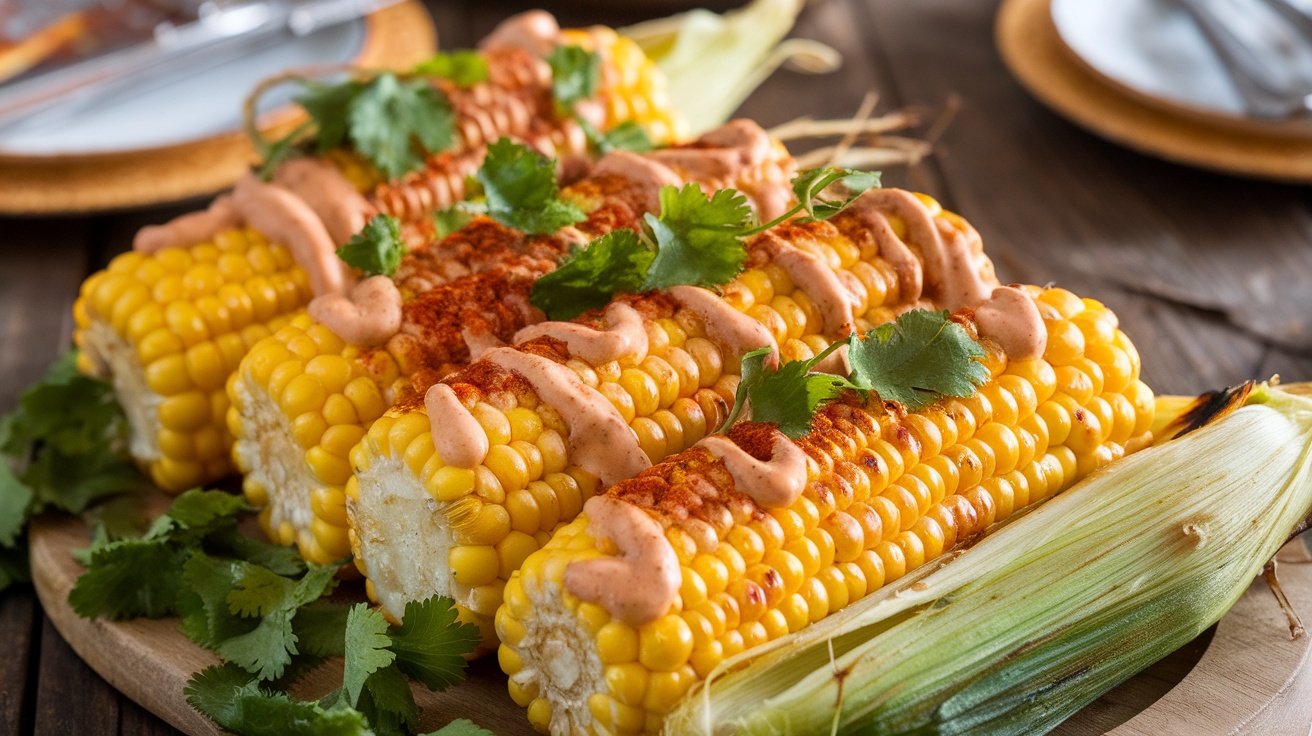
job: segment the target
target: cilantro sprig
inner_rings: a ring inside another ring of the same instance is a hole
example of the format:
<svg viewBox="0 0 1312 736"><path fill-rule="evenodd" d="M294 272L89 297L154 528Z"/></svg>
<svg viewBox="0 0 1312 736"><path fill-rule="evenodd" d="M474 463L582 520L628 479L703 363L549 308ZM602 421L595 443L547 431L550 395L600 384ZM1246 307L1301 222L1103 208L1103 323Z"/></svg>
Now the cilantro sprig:
<svg viewBox="0 0 1312 736"><path fill-rule="evenodd" d="M616 292L648 290L682 284L713 286L727 282L741 270L747 251L739 238L752 219L745 197L732 189L720 190L708 198L695 183L681 187L667 186L660 191L661 215L645 214L640 231L618 230L596 240L583 249L574 249L556 270L544 276L535 284L529 300L553 319L571 319L585 311L605 305Z"/></svg>
<svg viewBox="0 0 1312 736"><path fill-rule="evenodd" d="M553 96L559 110L567 114L571 112L575 103L592 97L596 94L601 82L601 60L599 56L576 45L560 45L555 48L546 60L552 71L552 88Z"/></svg>
<svg viewBox="0 0 1312 736"><path fill-rule="evenodd" d="M573 249L556 270L536 282L529 300L553 319L572 319L582 313L605 305L616 293L661 288L684 284L712 287L727 283L741 271L746 254L742 239L776 226L804 212L806 220L827 220L842 211L864 192L879 185L879 174L835 167L825 167L802 172L791 182L799 203L768 223L754 224L745 197L731 189L720 190L708 199L696 184L661 189L661 215L646 214L637 237L609 234L580 249ZM845 197L830 200L822 195L835 185L843 186Z"/></svg>
<svg viewBox="0 0 1312 736"><path fill-rule="evenodd" d="M349 144L388 178L398 178L421 167L426 156L449 148L455 141L455 116L448 98L423 77L402 79L393 73L384 71L367 80L352 79L334 85L300 79L304 92L293 99L306 111L310 119L284 138L270 144L255 133L255 141L265 161L262 172L267 178L285 157L292 154L299 145L308 145L321 153Z"/></svg>
<svg viewBox="0 0 1312 736"><path fill-rule="evenodd" d="M402 625L390 626L381 614L362 602L351 607L326 597L336 588L339 563L325 565L305 564L293 550L252 540L238 531L239 519L253 511L241 498L217 491L192 490L180 495L142 536L111 541L102 535L79 556L87 568L70 593L69 602L82 616L113 618L179 616L181 632L226 661L196 674L186 686L187 701L220 725L239 734L411 734L418 727L420 711L408 684L412 678L437 691L463 681L467 656L481 640L476 626L459 623L452 599L437 597L407 605ZM343 686L317 702L296 700L285 693L288 687L330 657L344 657ZM437 733L484 734L467 721Z"/></svg>
<svg viewBox="0 0 1312 736"><path fill-rule="evenodd" d="M336 253L343 262L368 276L379 275L391 276L399 265L407 249L401 238L400 224L397 219L385 214L380 214L372 217L360 233L355 234L348 243L337 249Z"/></svg>
<svg viewBox="0 0 1312 736"><path fill-rule="evenodd" d="M489 146L483 163L473 177L484 199L465 201L437 213L433 218L440 238L460 228L478 215L487 215L503 225L531 234L546 234L586 219L586 214L574 203L561 198L556 176L556 161L503 137Z"/></svg>
<svg viewBox="0 0 1312 736"><path fill-rule="evenodd" d="M481 54L472 50L457 50L449 52L440 52L416 65L412 70L412 74L431 77L444 78L449 80L458 87L465 89L487 80L490 74L487 62Z"/></svg>
<svg viewBox="0 0 1312 736"><path fill-rule="evenodd" d="M840 397L845 390L877 394L881 400L900 403L914 412L946 396L967 398L991 376L981 360L986 354L976 341L944 311L936 312L920 309L901 314L895 321L872 329L862 337L853 334L846 340L836 342L807 361L789 361L774 369L767 365L773 350L764 347L743 356L741 376L733 407L723 427L726 431L749 406L753 421L775 423L784 435L796 439L808 433L817 408ZM851 370L850 377L812 372L818 364L845 345L848 349L847 360Z"/></svg>
<svg viewBox="0 0 1312 736"><path fill-rule="evenodd" d="M29 578L26 553L26 526L32 516L48 508L79 514L108 497L146 488L150 484L125 455L129 426L109 383L79 373L76 367L77 353L71 350L54 364L43 379L21 395L16 410L0 418L0 590Z"/></svg>

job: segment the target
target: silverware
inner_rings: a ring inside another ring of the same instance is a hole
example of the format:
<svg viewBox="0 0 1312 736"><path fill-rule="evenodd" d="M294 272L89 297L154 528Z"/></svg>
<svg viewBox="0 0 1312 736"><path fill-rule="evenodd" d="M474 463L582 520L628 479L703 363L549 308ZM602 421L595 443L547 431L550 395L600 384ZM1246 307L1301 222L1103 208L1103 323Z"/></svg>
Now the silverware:
<svg viewBox="0 0 1312 736"><path fill-rule="evenodd" d="M198 20L181 25L162 24L155 29L153 40L118 52L80 62L63 69L0 88L0 131L56 125L106 99L132 94L184 76L203 71L290 37L307 35L326 27L355 19L394 4L401 0L257 0L240 4L208 2L201 5Z"/></svg>
<svg viewBox="0 0 1312 736"><path fill-rule="evenodd" d="M1175 4L1188 12L1218 56L1251 115L1264 119L1279 120L1312 114L1312 17L1286 0L1172 0Z"/></svg>

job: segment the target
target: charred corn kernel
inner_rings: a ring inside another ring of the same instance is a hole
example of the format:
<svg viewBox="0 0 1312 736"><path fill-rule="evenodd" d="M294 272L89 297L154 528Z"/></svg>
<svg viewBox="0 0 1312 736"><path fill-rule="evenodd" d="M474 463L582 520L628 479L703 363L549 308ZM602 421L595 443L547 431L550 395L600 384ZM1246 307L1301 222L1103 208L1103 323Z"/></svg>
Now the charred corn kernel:
<svg viewBox="0 0 1312 736"><path fill-rule="evenodd" d="M1009 362L1003 358L994 379L971 396L903 415L834 404L819 412L811 434L797 441L814 462L803 494L788 507L753 516L710 501L703 483L718 487L724 471L700 453L685 453L657 465L638 480L622 482L610 492L662 516L668 508L637 489L660 478L669 486L668 497L699 487L699 516L714 518L722 511L727 524L714 530L714 543L697 542L703 530L677 513L662 518L669 527L665 535L679 561L682 580L668 612L638 625L638 658L624 660L626 677L597 678L589 684L609 700L633 701L634 666L646 670L645 729L659 729L662 716L695 682L736 651L783 636L822 619L984 532L990 525L1056 493L1125 452L1125 441L1151 417L1150 392L1135 379L1124 382L1123 391L1092 393L1097 384L1084 362L1115 364L1116 354L1089 347L1118 337L1104 327L1114 318L1067 292L1045 291L1048 324L1065 342L1059 366L1046 359ZM514 612L502 610L527 632L516 648L521 673L533 673L549 700L557 690L549 666L526 644L547 630L605 652L601 636L590 634L596 622L561 625L572 614L559 593L569 561L619 553L613 543L592 538L586 512L557 531L544 549L529 556L517 574L530 601ZM569 708L570 727L588 730L591 716ZM736 293L744 303L755 299L744 284ZM550 567L535 562L550 554ZM613 620L601 628L626 626Z"/></svg>

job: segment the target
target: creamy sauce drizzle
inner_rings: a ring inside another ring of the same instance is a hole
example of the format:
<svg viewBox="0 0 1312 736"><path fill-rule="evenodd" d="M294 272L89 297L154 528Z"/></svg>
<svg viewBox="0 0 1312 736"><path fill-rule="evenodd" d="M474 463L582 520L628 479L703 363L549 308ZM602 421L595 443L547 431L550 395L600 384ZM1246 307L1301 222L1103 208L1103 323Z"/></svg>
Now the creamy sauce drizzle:
<svg viewBox="0 0 1312 736"><path fill-rule="evenodd" d="M334 242L318 217L308 205L291 192L276 185L264 183L255 174L248 174L237 182L232 194L232 201L245 221L272 241L284 244L291 252L295 260L308 273L315 295L321 295L341 292L347 283L344 265L336 255Z"/></svg>
<svg viewBox="0 0 1312 736"><path fill-rule="evenodd" d="M472 414L461 402L452 388L445 384L435 384L428 389L425 395L425 407L430 423L430 431L436 450L446 465L460 468L473 469L480 465L486 458L490 448L486 433Z"/></svg>
<svg viewBox="0 0 1312 736"><path fill-rule="evenodd" d="M777 358L778 346L773 336L765 326L746 314L737 310L712 292L700 287L680 285L668 288L668 295L700 318L709 337L726 352L725 365L738 366L744 354L763 347L770 347Z"/></svg>
<svg viewBox="0 0 1312 736"><path fill-rule="evenodd" d="M615 151L603 157L592 170L592 176L613 175L623 178L634 190L641 192L642 200L641 205L646 212L658 213L660 209L659 192L663 186L681 186L683 181L672 169L647 156L640 155L625 151Z"/></svg>
<svg viewBox="0 0 1312 736"><path fill-rule="evenodd" d="M756 459L723 435L711 435L697 443L723 462L734 481L735 488L753 499L760 506L765 509L784 508L794 503L806 487L807 477L807 455L782 433L776 432L770 458L767 462Z"/></svg>
<svg viewBox="0 0 1312 736"><path fill-rule="evenodd" d="M143 227L134 237L133 249L139 253L151 254L169 248L188 246L208 240L219 232L244 225L243 220L234 206L230 196L223 195L216 198L207 210L182 215L164 224Z"/></svg>
<svg viewBox="0 0 1312 736"><path fill-rule="evenodd" d="M845 335L851 331L855 317L854 299L835 271L817 257L795 247L785 247L773 259L812 300L820 311L824 321L823 332L832 335Z"/></svg>
<svg viewBox="0 0 1312 736"><path fill-rule="evenodd" d="M519 330L512 339L515 344L520 344L542 336L548 336L566 343L571 355L594 365L630 358L635 362L640 362L646 357L649 347L648 337L641 314L627 304L613 303L606 307L604 314L608 327L605 331L599 330L577 323L556 321L539 323Z"/></svg>
<svg viewBox="0 0 1312 736"><path fill-rule="evenodd" d="M289 249L297 263L306 271L316 295L339 293L348 285L344 266L336 255L334 241L314 210L295 194L280 186L263 182L252 172L238 181L231 195L218 197L207 211L184 215L164 225L143 228L134 239L134 250L149 253L167 248L188 246L208 240L222 230L244 224L256 229L272 242L281 243Z"/></svg>
<svg viewBox="0 0 1312 736"><path fill-rule="evenodd" d="M851 207L872 230L882 255L899 275L900 299L904 304L918 301L923 292L937 307L955 311L965 308L973 309L979 334L998 343L1012 360L1040 358L1046 347L1046 334L1040 313L1030 298L1017 288L998 286L992 278L984 256L975 253L972 247L974 232L965 233L944 222L937 221L914 195L901 190L879 189L864 193ZM919 258L894 234L885 217L885 213L895 214L906 223L908 239L920 248Z"/></svg>
<svg viewBox="0 0 1312 736"><path fill-rule="evenodd" d="M402 296L390 277L379 275L368 278L354 286L347 295L338 293L324 294L313 299L308 306L309 316L321 323L347 343L359 347L372 347L382 344L398 332L403 321Z"/></svg>
<svg viewBox="0 0 1312 736"><path fill-rule="evenodd" d="M487 351L499 347L503 347L507 344L491 332L485 329L476 331L466 327L460 332L470 354L470 363L479 360Z"/></svg>
<svg viewBox="0 0 1312 736"><path fill-rule="evenodd" d="M361 232L374 209L341 172L337 167L317 159L300 157L287 160L278 166L273 177L273 182L301 198L320 218L333 241L338 245L344 245L357 233Z"/></svg>
<svg viewBox="0 0 1312 736"><path fill-rule="evenodd" d="M484 359L519 374L533 386L540 399L557 411L568 428L572 461L597 477L606 487L649 468L652 463L641 448L635 435L612 404L599 392L583 383L571 369L554 361L510 348L497 348L486 352Z"/></svg>
<svg viewBox="0 0 1312 736"><path fill-rule="evenodd" d="M512 16L501 22L482 41L479 46L481 50L490 51L500 49L515 48L522 49L536 56L545 57L551 53L560 34L560 28L555 18L548 12L541 10L532 10Z"/></svg>
<svg viewBox="0 0 1312 736"><path fill-rule="evenodd" d="M620 556L597 558L570 563L565 569L564 588L582 600L600 604L614 618L635 627L655 620L669 611L683 580L677 555L664 535L661 525L647 513L629 503L605 496L594 496L585 503L584 512L588 518L588 533L598 540L609 539L619 548Z"/></svg>

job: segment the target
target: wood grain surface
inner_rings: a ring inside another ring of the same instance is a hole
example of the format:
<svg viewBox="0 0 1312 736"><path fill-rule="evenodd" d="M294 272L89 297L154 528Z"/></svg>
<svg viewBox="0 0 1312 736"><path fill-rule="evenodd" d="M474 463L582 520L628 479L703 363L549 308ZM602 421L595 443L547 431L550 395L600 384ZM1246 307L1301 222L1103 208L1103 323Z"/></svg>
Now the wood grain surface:
<svg viewBox="0 0 1312 736"><path fill-rule="evenodd" d="M805 10L795 34L824 40L845 54L844 70L824 79L782 71L747 102L742 112L770 126L803 115L826 117L850 115L870 88L880 92L880 110L918 106L932 122L948 107L957 110L928 160L912 169L885 172L887 183L927 191L977 226L1003 280L1058 284L1112 306L1142 353L1145 380L1161 393L1189 393L1278 373L1290 380L1312 380L1312 189L1243 179L1157 160L1107 142L1062 119L1034 99L1009 75L993 42L998 0L817 0ZM187 210L182 205L91 217L0 218L0 412L12 408L18 394L69 344L70 306L80 280L129 246L133 231ZM144 735L177 733L93 673L56 632L29 588L0 597L0 733ZM1168 692L1207 654L1214 639L1206 635L1136 679L1137 687L1115 691L1094 706L1102 719L1085 734L1115 728ZM469 45L507 14L532 6L522 0L432 0L428 3L446 47ZM669 11L636 3L615 7L596 2L587 5L549 6L566 23L627 23ZM1209 722L1200 733L1223 733L1220 722ZM1249 724L1279 734L1285 724ZM1284 698L1303 693L1291 683Z"/></svg>

